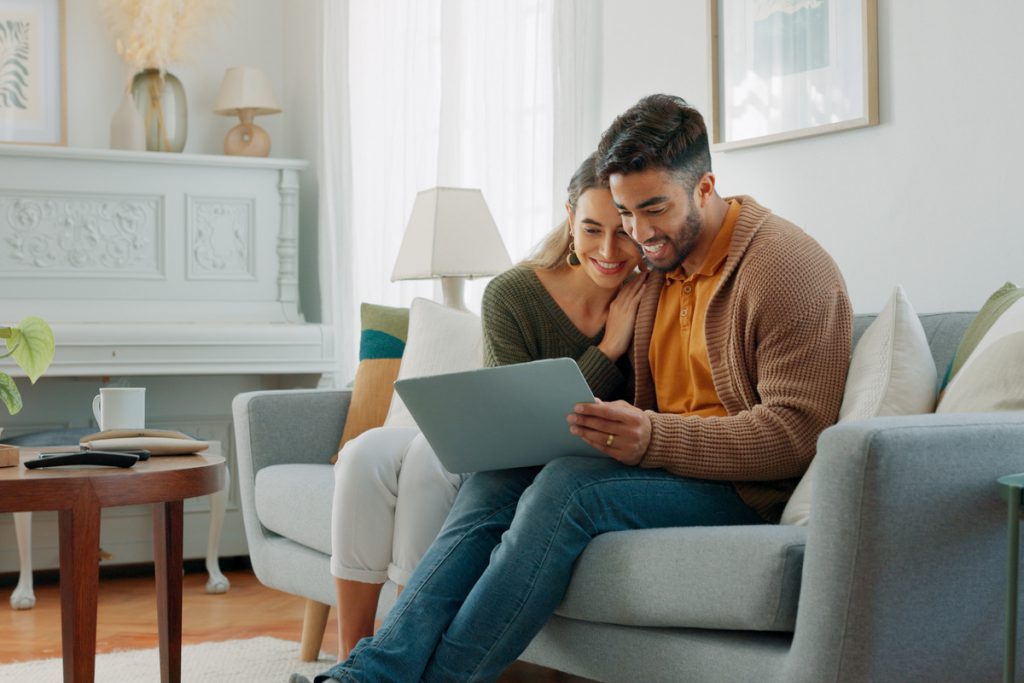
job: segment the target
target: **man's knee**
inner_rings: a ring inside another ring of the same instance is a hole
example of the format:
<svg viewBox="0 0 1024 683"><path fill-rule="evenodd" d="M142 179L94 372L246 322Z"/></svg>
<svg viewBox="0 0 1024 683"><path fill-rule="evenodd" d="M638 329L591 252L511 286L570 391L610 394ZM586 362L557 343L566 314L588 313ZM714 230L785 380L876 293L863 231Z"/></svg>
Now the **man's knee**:
<svg viewBox="0 0 1024 683"><path fill-rule="evenodd" d="M604 472L609 472L620 466L617 462L610 458L604 458L577 456L568 456L553 460L546 465L537 476L531 488L547 497L562 499L572 495L584 484L602 476Z"/></svg>

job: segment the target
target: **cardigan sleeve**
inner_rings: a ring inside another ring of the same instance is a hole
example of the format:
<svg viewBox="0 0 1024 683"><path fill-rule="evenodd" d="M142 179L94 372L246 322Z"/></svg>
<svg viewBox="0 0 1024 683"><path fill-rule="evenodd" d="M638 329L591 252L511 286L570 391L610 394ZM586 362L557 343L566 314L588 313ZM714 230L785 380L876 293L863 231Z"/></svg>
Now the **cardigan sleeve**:
<svg viewBox="0 0 1024 683"><path fill-rule="evenodd" d="M793 310L789 316L764 327L755 343L752 368L741 358L730 358L727 362L743 364L742 372L752 372L755 400L748 408L724 417L701 417L647 412L652 422L651 441L640 465L647 468L663 468L679 475L718 480L741 481L774 481L802 476L815 452L818 434L837 419L847 374L852 333L852 311L842 282L820 293L815 300Z"/></svg>

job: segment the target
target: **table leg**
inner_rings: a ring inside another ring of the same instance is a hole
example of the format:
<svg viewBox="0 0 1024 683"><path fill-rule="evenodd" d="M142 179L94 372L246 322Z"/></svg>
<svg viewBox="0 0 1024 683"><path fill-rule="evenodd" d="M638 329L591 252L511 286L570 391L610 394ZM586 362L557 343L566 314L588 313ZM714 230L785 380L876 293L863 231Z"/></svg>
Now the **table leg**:
<svg viewBox="0 0 1024 683"><path fill-rule="evenodd" d="M95 504L81 503L74 508L59 510L59 543L63 676L64 683L90 683L94 682L99 570L100 507Z"/></svg>
<svg viewBox="0 0 1024 683"><path fill-rule="evenodd" d="M180 683L181 675L182 592L183 552L183 500L153 504L153 539L157 597L159 643L161 671L161 683Z"/></svg>
<svg viewBox="0 0 1024 683"><path fill-rule="evenodd" d="M230 481L230 471L225 468L225 483L222 489L209 495L210 509L210 520L206 560L205 564L208 575L206 586L206 593L217 594L227 592L230 586L230 582L221 571L219 565L219 544L225 517L226 506Z"/></svg>
<svg viewBox="0 0 1024 683"><path fill-rule="evenodd" d="M1013 683L1016 673L1016 636L1018 608L1018 571L1020 515L1022 490L1018 487L1010 487L1008 491L1008 544L1007 587L1006 620L1005 629L1004 682Z"/></svg>
<svg viewBox="0 0 1024 683"><path fill-rule="evenodd" d="M34 593L32 567L31 512L13 512L19 558L19 578L16 586L10 598L10 604L13 609L18 610L30 609L35 606L36 599Z"/></svg>

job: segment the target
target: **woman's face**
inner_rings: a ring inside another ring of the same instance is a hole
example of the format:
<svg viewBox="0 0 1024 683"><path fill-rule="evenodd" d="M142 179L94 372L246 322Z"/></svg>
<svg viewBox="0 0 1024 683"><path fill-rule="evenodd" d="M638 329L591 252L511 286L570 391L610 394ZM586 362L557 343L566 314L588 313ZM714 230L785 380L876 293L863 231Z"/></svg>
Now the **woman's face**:
<svg viewBox="0 0 1024 683"><path fill-rule="evenodd" d="M621 217L613 203L611 193L604 188L592 188L584 192L578 199L575 212L567 206L577 255L585 272L598 286L617 289L642 259L640 249L623 228Z"/></svg>

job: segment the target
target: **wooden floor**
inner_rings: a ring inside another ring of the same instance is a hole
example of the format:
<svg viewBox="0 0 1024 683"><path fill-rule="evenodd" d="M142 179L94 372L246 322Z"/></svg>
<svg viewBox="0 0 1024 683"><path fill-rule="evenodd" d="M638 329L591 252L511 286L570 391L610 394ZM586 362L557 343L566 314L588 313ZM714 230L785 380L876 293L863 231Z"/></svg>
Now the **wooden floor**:
<svg viewBox="0 0 1024 683"><path fill-rule="evenodd" d="M206 573L187 573L184 578L183 619L183 644L269 636L295 641L297 657L304 604L300 598L266 588L257 581L250 570L225 571L231 583L230 592L220 595L209 595L204 591ZM121 649L143 649L157 646L154 578L150 575L101 579L98 610L97 653ZM60 608L59 587L52 579L36 586L36 606L30 610L18 611L10 609L8 601L12 586L10 581L4 581L0 601L0 663L56 657L60 656ZM503 683L586 683L585 679L517 661L498 679ZM322 646L324 652L337 654L336 627L333 609Z"/></svg>

